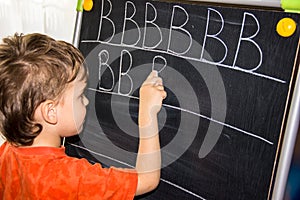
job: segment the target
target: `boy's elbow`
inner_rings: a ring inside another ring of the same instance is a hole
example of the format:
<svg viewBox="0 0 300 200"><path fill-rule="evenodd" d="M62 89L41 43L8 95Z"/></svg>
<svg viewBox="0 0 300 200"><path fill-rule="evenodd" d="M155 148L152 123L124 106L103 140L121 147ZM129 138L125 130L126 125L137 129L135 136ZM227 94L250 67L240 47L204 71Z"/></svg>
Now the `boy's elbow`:
<svg viewBox="0 0 300 200"><path fill-rule="evenodd" d="M138 179L138 185L136 193L136 195L139 195L147 193L157 188L159 184L160 180L160 173L157 173L153 174L139 174Z"/></svg>
<svg viewBox="0 0 300 200"><path fill-rule="evenodd" d="M159 180L152 180L154 181L149 181L145 186L143 194L146 193L150 192L158 187L159 183Z"/></svg>
<svg viewBox="0 0 300 200"><path fill-rule="evenodd" d="M157 188L159 184L160 180L160 176L156 176L158 177L153 178L153 180L151 180L151 182L148 187L149 187L148 193L149 192Z"/></svg>

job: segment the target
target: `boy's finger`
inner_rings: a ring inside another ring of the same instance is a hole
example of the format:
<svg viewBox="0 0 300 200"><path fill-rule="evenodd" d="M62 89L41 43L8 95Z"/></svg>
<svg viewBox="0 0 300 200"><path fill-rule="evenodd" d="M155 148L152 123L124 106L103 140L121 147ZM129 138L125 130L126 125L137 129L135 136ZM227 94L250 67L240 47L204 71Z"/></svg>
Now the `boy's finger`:
<svg viewBox="0 0 300 200"><path fill-rule="evenodd" d="M155 87L159 90L163 90L162 91L164 90L164 86L163 85L159 85Z"/></svg>
<svg viewBox="0 0 300 200"><path fill-rule="evenodd" d="M149 80L155 77L158 77L158 72L155 70L153 70L148 76L146 80Z"/></svg>
<svg viewBox="0 0 300 200"><path fill-rule="evenodd" d="M161 79L163 78L158 77L154 78L155 83L154 84L155 86L162 85L163 85L163 80Z"/></svg>
<svg viewBox="0 0 300 200"><path fill-rule="evenodd" d="M159 77L151 77L149 76L144 83L145 84L151 84L155 86L162 85L163 83L162 79Z"/></svg>
<svg viewBox="0 0 300 200"><path fill-rule="evenodd" d="M162 91L162 97L164 100L167 96L167 95L166 91Z"/></svg>

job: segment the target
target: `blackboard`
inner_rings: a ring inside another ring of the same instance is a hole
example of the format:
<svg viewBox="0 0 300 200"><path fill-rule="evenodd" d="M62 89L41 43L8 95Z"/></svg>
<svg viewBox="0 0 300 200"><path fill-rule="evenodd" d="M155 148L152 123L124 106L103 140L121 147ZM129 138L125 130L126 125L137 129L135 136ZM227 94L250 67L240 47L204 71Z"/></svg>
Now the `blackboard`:
<svg viewBox="0 0 300 200"><path fill-rule="evenodd" d="M168 96L159 115L159 122L162 153L162 173L159 187L154 191L135 199L250 199L270 199L277 170L281 142L284 135L284 126L289 108L288 104L293 87L299 37L299 25L290 37L282 37L275 31L279 20L287 17L299 24L300 20L299 15L270 10L238 8L212 5L167 2L144 0L95 0L93 10L83 14L79 48L84 54L89 71L89 80L87 94L90 101L85 127L82 134L77 138L70 138L67 143L67 153L72 156L85 157L91 162L100 162L105 166L134 167L138 143L138 129L137 122L139 87L151 70L156 68L163 79Z"/></svg>

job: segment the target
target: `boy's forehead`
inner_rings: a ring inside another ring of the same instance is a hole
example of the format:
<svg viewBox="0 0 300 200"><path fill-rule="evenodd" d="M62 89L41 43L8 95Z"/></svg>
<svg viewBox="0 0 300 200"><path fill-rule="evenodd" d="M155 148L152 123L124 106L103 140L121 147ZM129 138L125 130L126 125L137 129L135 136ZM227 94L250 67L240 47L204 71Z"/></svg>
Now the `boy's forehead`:
<svg viewBox="0 0 300 200"><path fill-rule="evenodd" d="M86 87L87 83L87 76L79 76L79 73L78 75L75 80L74 80L68 84L68 88L73 88L75 90L81 90Z"/></svg>
<svg viewBox="0 0 300 200"><path fill-rule="evenodd" d="M77 78L80 82L82 80L86 82L88 78L88 76L87 69L83 66L81 66L77 75L76 80Z"/></svg>

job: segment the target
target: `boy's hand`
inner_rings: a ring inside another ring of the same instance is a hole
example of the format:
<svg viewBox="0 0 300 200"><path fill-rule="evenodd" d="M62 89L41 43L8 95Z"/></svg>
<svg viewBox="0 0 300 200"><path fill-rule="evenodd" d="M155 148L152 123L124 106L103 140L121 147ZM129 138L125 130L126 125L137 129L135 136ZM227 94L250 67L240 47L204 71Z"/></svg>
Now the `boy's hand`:
<svg viewBox="0 0 300 200"><path fill-rule="evenodd" d="M146 112L150 113L151 114L156 114L160 111L162 104L162 100L166 98L167 94L164 89L162 78L158 77L158 72L156 71L152 71L142 85L140 89L140 109L143 109L145 113Z"/></svg>

